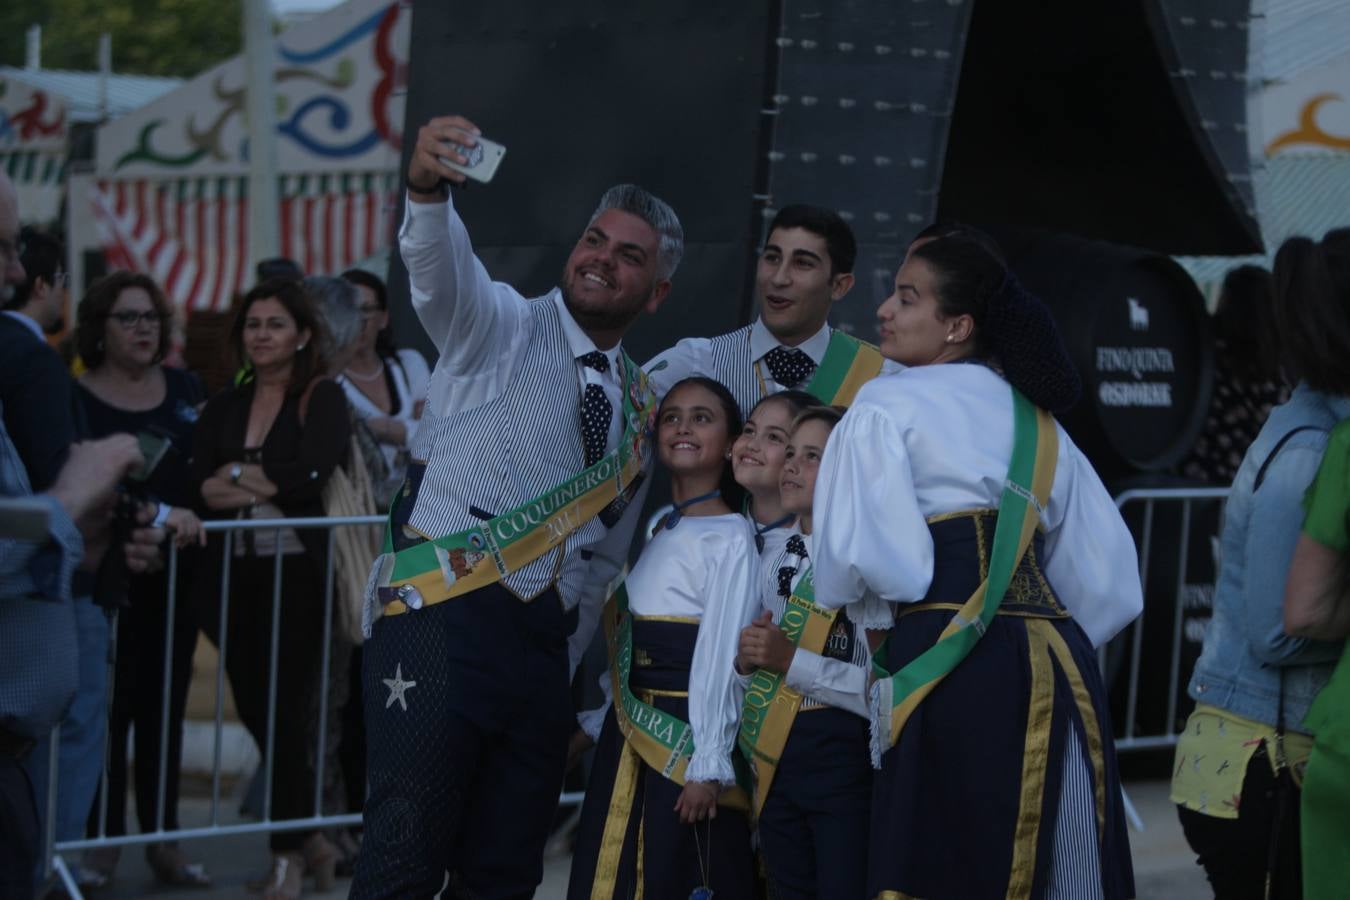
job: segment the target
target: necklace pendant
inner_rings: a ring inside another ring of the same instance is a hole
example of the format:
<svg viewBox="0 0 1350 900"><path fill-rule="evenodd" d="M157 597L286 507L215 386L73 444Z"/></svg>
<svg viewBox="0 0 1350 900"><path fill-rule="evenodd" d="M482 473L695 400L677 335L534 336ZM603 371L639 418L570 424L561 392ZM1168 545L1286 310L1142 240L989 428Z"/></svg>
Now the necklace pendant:
<svg viewBox="0 0 1350 900"><path fill-rule="evenodd" d="M710 887L702 886L694 889L690 895L690 900L712 900L714 893Z"/></svg>

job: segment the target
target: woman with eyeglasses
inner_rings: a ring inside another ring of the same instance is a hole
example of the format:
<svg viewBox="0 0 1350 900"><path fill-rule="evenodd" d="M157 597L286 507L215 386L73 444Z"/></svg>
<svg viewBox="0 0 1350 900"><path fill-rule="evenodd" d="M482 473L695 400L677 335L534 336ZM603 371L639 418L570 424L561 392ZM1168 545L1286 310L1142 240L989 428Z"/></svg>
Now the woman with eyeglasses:
<svg viewBox="0 0 1350 900"><path fill-rule="evenodd" d="M426 362L418 351L410 349L396 350L390 335L386 285L376 276L361 269L350 269L341 276L356 286L364 323L355 354L337 377L354 409L379 441L389 469L388 479L381 485L375 485L376 498L382 510L387 508L394 493L401 485L406 473L409 447L418 425L430 376Z"/></svg>
<svg viewBox="0 0 1350 900"><path fill-rule="evenodd" d="M120 579L93 574L95 602L114 607L125 604L118 614L114 681L109 718L108 791L105 831L112 836L125 834L128 729L135 725L134 776L137 818L142 832L159 828L159 782L164 779L163 829L178 828L177 811L183 721L198 626L184 575L194 567L204 535L189 486L188 463L199 406L204 399L201 383L191 373L161 365L169 348L172 307L154 279L142 274L118 271L95 282L78 306L75 340L86 370L77 383L76 396L84 422L82 439L94 439L121 432L137 434L148 457L163 452L149 472L135 473L129 487L139 500L157 505L156 520L170 530L180 549L177 598L173 604L166 765L160 770L169 579L167 569ZM175 843L153 843L146 846L147 861L161 882L180 885L207 885L211 882L201 865L189 861ZM94 884L111 877L117 861L116 848L88 852L83 867ZM92 834L99 829L100 804L95 803L88 823ZM125 587L125 598L113 597Z"/></svg>

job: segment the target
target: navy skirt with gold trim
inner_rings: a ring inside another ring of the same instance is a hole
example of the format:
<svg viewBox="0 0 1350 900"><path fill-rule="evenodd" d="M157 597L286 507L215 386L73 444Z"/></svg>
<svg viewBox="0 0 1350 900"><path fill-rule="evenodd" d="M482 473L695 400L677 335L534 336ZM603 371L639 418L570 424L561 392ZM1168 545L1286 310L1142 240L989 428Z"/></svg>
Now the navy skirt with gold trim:
<svg viewBox="0 0 1350 900"><path fill-rule="evenodd" d="M711 887L717 900L740 900L753 897L753 866L749 823L744 813L719 805L716 818L692 825L681 824L674 808L683 787L651 768L625 743L611 708L602 728L583 807L569 882L568 900L595 898L665 898L686 900L697 886ZM630 686L641 699L688 722L689 673L698 624L635 618L633 624L634 655Z"/></svg>
<svg viewBox="0 0 1350 900"><path fill-rule="evenodd" d="M868 897L977 900L981 898L1105 897L1109 900L1134 897L1133 875L1105 694L1091 642L1057 599L1037 562L1043 543L1039 533L1016 571L996 618L973 650L914 710L896 746L885 753L874 783L868 881ZM931 521L935 550L934 581L924 602L899 607L896 626L886 645L886 667L894 672L932 646L952 615L985 577L995 522L993 510Z"/></svg>

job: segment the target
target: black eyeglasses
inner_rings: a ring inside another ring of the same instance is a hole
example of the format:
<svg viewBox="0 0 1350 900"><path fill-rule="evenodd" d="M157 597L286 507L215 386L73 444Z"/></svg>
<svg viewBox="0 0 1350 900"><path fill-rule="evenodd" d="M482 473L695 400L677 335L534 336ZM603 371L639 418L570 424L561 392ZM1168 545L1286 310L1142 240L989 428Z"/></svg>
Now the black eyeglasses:
<svg viewBox="0 0 1350 900"><path fill-rule="evenodd" d="M128 330L133 330L143 323L157 328L162 322L164 317L156 311L137 312L133 311L124 311L122 312L108 314L106 318L117 321L122 327Z"/></svg>

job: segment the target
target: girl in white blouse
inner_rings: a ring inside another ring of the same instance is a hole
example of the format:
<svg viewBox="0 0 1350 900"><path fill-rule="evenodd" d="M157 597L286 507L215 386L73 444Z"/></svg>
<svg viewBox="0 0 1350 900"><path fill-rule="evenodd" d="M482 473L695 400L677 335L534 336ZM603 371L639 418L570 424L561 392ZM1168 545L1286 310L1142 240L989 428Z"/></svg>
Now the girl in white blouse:
<svg viewBox="0 0 1350 900"><path fill-rule="evenodd" d="M771 897L789 900L823 897L862 897L865 883L872 774L868 751L868 690L871 654L865 620L872 616L881 628L890 628L889 606L874 600L828 614L833 620L802 628L802 637L794 643L785 629L801 628L803 604L813 599L809 587L813 525L813 493L822 456L843 410L816 405L804 409L790 425L780 476L780 504L798 520L772 553L767 546L760 565L761 614L741 635L737 668L741 673L753 673L743 712L742 747L750 747L755 767L759 838Z"/></svg>
<svg viewBox="0 0 1350 900"><path fill-rule="evenodd" d="M814 562L817 604L839 607L871 590L894 605L897 622L885 649L885 669L899 672L934 645L945 628L973 628L981 637L912 710L893 705L909 692L904 682L881 679L872 688L874 762L881 757L873 794L867 896L971 897L1134 897L1133 880L1108 715L1094 650L1137 615L1143 605L1134 543L1104 486L1065 432L1049 419L1043 446L1058 438L1047 500L1029 502L1040 523L991 619L954 618L988 574L992 540L1014 448L1014 387L1034 405L1053 412L1073 405L1080 386L1047 310L1021 288L982 242L957 235L912 247L879 314L882 353L908 368L865 385L832 437L816 484ZM892 724L903 724L894 747Z"/></svg>
<svg viewBox="0 0 1350 900"><path fill-rule="evenodd" d="M757 548L762 559L776 557L782 550L796 520L796 514L783 509L779 488L779 480L794 419L803 410L821 402L811 394L797 390L789 390L765 396L754 406L732 448L731 465L736 483L746 491L744 511L754 527Z"/></svg>
<svg viewBox="0 0 1350 900"><path fill-rule="evenodd" d="M734 510L728 461L740 424L736 401L720 382L690 377L673 386L657 411L656 454L670 474L675 508L652 538L603 616L611 652L608 692L619 700L605 714L583 809L569 885L569 898L609 897L688 898L695 889L711 888L719 899L752 897L753 872L746 798L733 758L744 684L733 668L739 631L751 621L757 605L753 586L756 557L752 526Z"/></svg>

